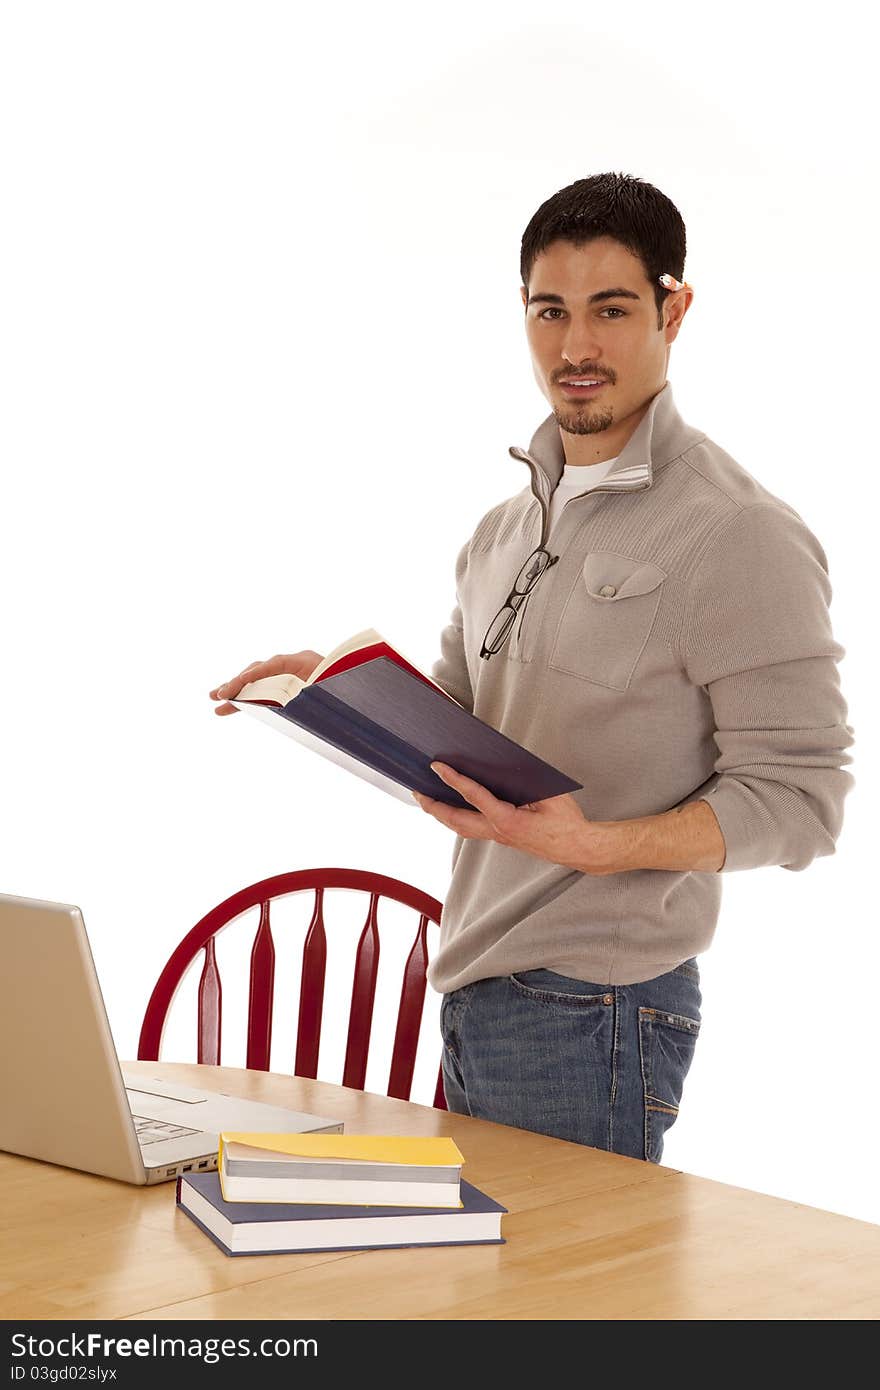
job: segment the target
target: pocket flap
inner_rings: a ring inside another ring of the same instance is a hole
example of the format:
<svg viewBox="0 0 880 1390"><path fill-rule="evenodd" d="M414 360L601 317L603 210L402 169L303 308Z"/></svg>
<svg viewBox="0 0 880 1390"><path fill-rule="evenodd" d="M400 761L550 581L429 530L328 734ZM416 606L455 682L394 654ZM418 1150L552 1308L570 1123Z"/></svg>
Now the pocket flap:
<svg viewBox="0 0 880 1390"><path fill-rule="evenodd" d="M643 561L614 552L601 551L588 554L584 560L582 571L588 592L598 600L606 603L651 592L666 579L666 572L651 562Z"/></svg>

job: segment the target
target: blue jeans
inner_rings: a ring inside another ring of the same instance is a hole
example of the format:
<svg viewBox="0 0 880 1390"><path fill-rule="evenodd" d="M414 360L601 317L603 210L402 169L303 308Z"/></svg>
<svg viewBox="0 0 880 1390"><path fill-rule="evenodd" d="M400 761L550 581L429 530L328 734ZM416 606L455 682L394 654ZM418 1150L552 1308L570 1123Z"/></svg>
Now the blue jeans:
<svg viewBox="0 0 880 1390"><path fill-rule="evenodd" d="M664 975L632 985L605 985L573 979L542 968L477 981L443 996L440 1015L444 1090L449 1110L657 1163L661 1160L665 1132L674 1123L699 1032L701 995L696 957Z"/></svg>

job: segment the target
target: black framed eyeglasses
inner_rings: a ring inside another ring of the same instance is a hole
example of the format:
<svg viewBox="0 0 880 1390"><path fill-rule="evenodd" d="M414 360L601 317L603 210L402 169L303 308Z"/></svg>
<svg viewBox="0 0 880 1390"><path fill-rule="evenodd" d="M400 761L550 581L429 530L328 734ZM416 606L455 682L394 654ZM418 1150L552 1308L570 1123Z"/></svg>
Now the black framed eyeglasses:
<svg viewBox="0 0 880 1390"><path fill-rule="evenodd" d="M552 556L545 548L537 548L525 561L504 604L490 624L484 637L479 656L486 659L500 650L509 636L521 608L542 575L559 560L559 556Z"/></svg>

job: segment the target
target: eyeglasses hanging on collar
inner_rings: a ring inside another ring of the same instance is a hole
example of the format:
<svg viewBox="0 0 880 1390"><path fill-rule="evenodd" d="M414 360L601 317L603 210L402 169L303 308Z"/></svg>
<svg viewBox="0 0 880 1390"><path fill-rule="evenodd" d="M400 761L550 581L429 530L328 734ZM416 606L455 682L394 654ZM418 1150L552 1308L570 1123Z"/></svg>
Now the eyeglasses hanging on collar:
<svg viewBox="0 0 880 1390"><path fill-rule="evenodd" d="M480 657L487 659L501 648L509 636L519 611L543 574L558 561L559 556L552 556L545 548L537 548L525 561L505 602L488 627L481 646Z"/></svg>

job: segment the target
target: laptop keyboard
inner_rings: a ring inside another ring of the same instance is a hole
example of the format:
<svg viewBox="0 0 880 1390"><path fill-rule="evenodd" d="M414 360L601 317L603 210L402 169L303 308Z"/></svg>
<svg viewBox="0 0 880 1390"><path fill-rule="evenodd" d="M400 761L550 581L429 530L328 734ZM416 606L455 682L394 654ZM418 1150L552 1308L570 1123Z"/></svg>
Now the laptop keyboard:
<svg viewBox="0 0 880 1390"><path fill-rule="evenodd" d="M160 1121L156 1119L138 1116L133 1114L132 1117L135 1125L138 1141L142 1147L156 1142L180 1138L199 1133L199 1129L193 1129Z"/></svg>

